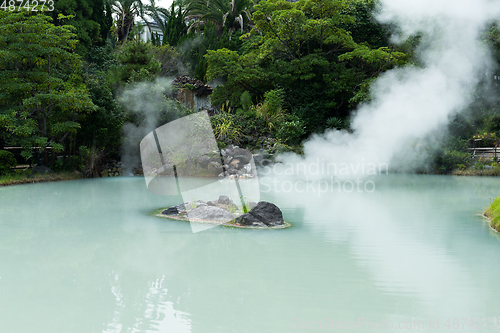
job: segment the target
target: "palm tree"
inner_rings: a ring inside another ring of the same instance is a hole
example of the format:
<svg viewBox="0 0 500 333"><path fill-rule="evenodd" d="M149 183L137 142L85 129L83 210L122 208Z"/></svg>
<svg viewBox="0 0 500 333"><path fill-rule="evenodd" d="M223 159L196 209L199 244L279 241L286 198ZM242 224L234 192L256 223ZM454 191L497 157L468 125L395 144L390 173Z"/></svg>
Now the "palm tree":
<svg viewBox="0 0 500 333"><path fill-rule="evenodd" d="M189 30L203 26L209 23L214 23L218 29L222 30L222 29L227 27L230 31L234 31L239 28L242 32L251 19L250 9L252 2L248 0L188 0L187 12L190 18L194 19L194 22L190 25Z"/></svg>
<svg viewBox="0 0 500 333"><path fill-rule="evenodd" d="M156 6L155 0L150 0L150 2L148 5L144 5L144 13L148 16L152 18L153 20L160 28L163 32L165 29L165 22L169 20L170 14L169 10L159 6ZM151 32L151 29L146 19L145 21L146 23Z"/></svg>
<svg viewBox="0 0 500 333"><path fill-rule="evenodd" d="M144 17L145 15L144 6L140 0L109 0L112 10L116 16L117 38L120 43L124 43L127 39L131 30L134 25L135 19L137 17Z"/></svg>

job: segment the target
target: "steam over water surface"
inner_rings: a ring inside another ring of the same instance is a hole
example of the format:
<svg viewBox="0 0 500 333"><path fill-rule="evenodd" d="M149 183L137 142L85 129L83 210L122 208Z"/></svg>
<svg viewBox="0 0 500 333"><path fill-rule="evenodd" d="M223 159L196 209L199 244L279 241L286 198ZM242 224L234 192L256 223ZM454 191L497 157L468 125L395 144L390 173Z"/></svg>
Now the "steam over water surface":
<svg viewBox="0 0 500 333"><path fill-rule="evenodd" d="M419 332L474 332L480 318L490 318L488 324L483 319L483 332L498 332L500 309L498 281L500 274L500 237L489 228L487 221L480 216L500 188L500 178L390 175L373 178L376 188L373 192L343 191L314 192L299 188L302 193L280 190L283 179L273 178L278 190L262 194L260 199L276 203L294 227L283 230L249 230L218 227L194 234L188 223L167 220L148 215L151 210L178 203L177 198L156 196L148 192L142 178L125 177L0 187L0 332L176 332L267 332L326 331L334 324L339 332L408 331L413 324Z"/></svg>

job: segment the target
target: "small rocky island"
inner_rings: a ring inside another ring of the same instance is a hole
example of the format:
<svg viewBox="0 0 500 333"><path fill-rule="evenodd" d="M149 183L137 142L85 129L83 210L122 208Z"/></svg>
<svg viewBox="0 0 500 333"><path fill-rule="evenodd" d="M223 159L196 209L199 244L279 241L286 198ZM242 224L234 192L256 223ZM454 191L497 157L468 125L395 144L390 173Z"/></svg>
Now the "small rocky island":
<svg viewBox="0 0 500 333"><path fill-rule="evenodd" d="M161 211L157 216L171 219L201 223L215 224L234 227L247 228L280 229L292 226L284 221L282 213L278 207L272 203L262 201L258 203L250 202L247 205L248 212L246 213L230 200L229 196L221 195L218 199L205 202L201 200L183 203L179 205L170 207Z"/></svg>

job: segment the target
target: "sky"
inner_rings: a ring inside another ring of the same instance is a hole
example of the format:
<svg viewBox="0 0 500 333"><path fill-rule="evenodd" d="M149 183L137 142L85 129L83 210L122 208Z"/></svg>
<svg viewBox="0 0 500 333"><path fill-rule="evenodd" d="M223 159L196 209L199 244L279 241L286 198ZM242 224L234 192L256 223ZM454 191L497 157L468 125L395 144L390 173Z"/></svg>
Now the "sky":
<svg viewBox="0 0 500 333"><path fill-rule="evenodd" d="M157 0L155 1L158 7L159 6L166 8L169 8L171 6L172 0Z"/></svg>

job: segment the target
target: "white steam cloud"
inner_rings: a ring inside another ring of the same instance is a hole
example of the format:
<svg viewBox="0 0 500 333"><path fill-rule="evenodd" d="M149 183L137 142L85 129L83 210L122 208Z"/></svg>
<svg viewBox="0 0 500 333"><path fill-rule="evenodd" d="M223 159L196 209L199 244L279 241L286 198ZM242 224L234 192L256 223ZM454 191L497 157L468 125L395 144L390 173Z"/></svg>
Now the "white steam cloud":
<svg viewBox="0 0 500 333"><path fill-rule="evenodd" d="M164 96L172 91L171 78L161 78L153 82L142 82L128 87L121 93L118 99L121 104L130 114L134 115L137 119L135 123L125 123L122 129L123 133L123 140L121 150L121 160L124 164L126 174L132 172L133 168L140 165L140 161L139 144L142 139L157 126L161 115L161 111L167 109L175 110L173 103Z"/></svg>
<svg viewBox="0 0 500 333"><path fill-rule="evenodd" d="M409 142L426 137L444 127L450 117L466 108L472 101L474 90L481 79L495 68L489 50L479 39L487 24L500 17L500 3L484 0L381 0L381 12L378 18L381 22L389 22L396 23L400 30L399 40L418 33L422 34L422 40L417 52L421 66L410 66L389 71L383 74L373 86L372 102L360 106L351 120L354 133L334 130L314 136L304 144L305 156L289 155L283 157L283 162L312 164L321 163L357 165L370 163L396 165L400 159L399 153L405 148L410 148Z"/></svg>

